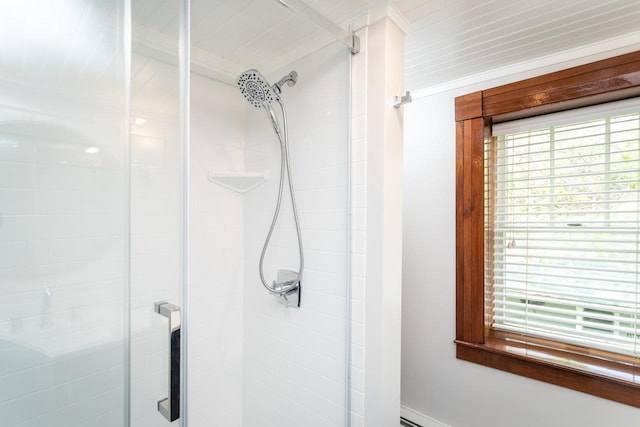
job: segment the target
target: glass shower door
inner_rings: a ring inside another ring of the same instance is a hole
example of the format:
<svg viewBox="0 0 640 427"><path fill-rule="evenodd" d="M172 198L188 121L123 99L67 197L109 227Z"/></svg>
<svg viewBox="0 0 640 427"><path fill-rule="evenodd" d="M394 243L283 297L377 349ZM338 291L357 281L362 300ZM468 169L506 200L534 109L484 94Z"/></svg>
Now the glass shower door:
<svg viewBox="0 0 640 427"><path fill-rule="evenodd" d="M127 144L125 120L124 52L122 46L122 11L119 2L61 1L0 1L0 415L0 426L121 426L127 415L127 341L128 249Z"/></svg>
<svg viewBox="0 0 640 427"><path fill-rule="evenodd" d="M183 98L185 90L184 73L180 63L181 50L180 21L185 0L132 0L131 5L131 154L130 158L131 218L131 280L130 305L131 405L131 427L158 427L183 425L186 413L180 410L180 396L185 397L181 367L186 361L180 325L186 314L182 297L183 293L185 246L185 155Z"/></svg>
<svg viewBox="0 0 640 427"><path fill-rule="evenodd" d="M165 301L181 307L183 272L183 159L180 122L177 26L162 27L162 31L139 31L139 20L148 19L147 28L158 28L152 10L169 7L171 16L179 16L181 1L76 0L54 1L30 0L0 0L0 427L73 427L165 426L170 424L158 410L158 402L170 397L170 332L176 341L175 313L170 305L156 304ZM174 318L173 332L165 315ZM133 22L129 33L129 16Z"/></svg>

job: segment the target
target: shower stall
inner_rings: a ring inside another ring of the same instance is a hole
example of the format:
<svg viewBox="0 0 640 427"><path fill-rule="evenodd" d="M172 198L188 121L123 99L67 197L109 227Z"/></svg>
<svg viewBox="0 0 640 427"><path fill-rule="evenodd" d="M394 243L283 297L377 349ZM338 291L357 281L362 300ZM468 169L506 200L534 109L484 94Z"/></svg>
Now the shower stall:
<svg viewBox="0 0 640 427"><path fill-rule="evenodd" d="M350 129L351 59L356 47L345 22L333 23L301 1L233 0L0 0L0 345L0 427L159 427L171 425L198 427L339 427L350 425ZM251 88L237 88L251 69Z"/></svg>

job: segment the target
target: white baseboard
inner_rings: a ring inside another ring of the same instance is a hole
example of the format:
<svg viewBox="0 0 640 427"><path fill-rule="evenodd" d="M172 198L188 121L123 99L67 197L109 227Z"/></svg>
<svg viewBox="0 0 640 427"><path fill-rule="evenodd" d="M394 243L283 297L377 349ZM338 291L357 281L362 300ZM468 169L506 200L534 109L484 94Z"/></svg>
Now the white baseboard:
<svg viewBox="0 0 640 427"><path fill-rule="evenodd" d="M401 406L401 416L406 419L411 421L423 427L450 427L445 424L405 406Z"/></svg>

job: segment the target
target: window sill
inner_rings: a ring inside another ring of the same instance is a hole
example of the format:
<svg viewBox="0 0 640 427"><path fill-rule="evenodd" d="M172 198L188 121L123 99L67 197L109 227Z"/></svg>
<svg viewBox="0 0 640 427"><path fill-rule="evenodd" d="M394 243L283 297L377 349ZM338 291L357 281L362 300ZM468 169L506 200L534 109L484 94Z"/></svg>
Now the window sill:
<svg viewBox="0 0 640 427"><path fill-rule="evenodd" d="M456 340L457 348L457 358L515 374L561 386L640 408L640 365L637 359L630 358L612 359L603 354L586 354L573 347L564 349L551 348L542 342L525 342L521 337L511 334L499 336L488 335L483 345Z"/></svg>

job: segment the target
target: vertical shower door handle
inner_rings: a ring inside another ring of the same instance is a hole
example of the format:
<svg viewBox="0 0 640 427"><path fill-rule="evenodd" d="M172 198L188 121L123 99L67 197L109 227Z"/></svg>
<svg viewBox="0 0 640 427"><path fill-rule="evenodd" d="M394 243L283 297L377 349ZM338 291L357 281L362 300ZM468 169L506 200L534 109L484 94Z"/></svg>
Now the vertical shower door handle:
<svg viewBox="0 0 640 427"><path fill-rule="evenodd" d="M180 415L180 345L181 319L181 312L179 307L167 302L161 301L154 304L155 312L169 319L169 376L168 397L162 400L158 401L158 410L168 421L172 422L178 419Z"/></svg>

